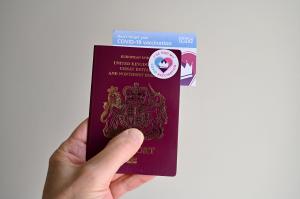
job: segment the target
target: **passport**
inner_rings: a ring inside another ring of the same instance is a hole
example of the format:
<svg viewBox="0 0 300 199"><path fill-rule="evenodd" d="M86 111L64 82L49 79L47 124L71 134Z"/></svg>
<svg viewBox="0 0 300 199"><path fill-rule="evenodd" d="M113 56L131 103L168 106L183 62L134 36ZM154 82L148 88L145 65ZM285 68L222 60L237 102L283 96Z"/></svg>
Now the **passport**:
<svg viewBox="0 0 300 199"><path fill-rule="evenodd" d="M138 128L144 135L144 142L138 151L130 160L120 167L118 173L151 175L166 176L175 176L177 165L177 154L179 111L180 81L181 51L177 50L129 47L107 46L95 45L94 50L91 89L86 158L88 160L101 151L114 136L129 128Z"/></svg>

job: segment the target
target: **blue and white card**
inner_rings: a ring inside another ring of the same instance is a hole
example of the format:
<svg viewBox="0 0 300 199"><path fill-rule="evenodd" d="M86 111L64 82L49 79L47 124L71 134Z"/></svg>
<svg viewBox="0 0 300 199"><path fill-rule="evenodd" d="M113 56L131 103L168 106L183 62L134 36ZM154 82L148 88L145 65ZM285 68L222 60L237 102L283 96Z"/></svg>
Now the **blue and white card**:
<svg viewBox="0 0 300 199"><path fill-rule="evenodd" d="M113 32L112 43L115 46L122 46L152 48L173 49L177 49L181 50L182 56L181 63L181 77L180 84L183 86L196 86L196 64L197 46L196 35L192 33L178 33L156 32L144 32L128 31L116 30Z"/></svg>

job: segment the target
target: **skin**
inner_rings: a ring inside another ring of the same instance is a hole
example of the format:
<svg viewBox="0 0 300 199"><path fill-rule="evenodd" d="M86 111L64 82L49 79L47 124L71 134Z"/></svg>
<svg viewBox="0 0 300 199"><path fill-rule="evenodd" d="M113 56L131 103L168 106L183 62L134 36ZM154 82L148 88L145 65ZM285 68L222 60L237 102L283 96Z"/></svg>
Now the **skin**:
<svg viewBox="0 0 300 199"><path fill-rule="evenodd" d="M138 150L143 142L144 138L143 134L138 129L130 129L126 130L111 140L105 148L98 154L88 161L85 160L86 151L87 129L87 119L78 126L67 140L54 152L49 161L49 167L43 193L43 199L83 199L115 199L120 198L123 194L136 188L142 184L151 180L154 176L141 175L131 174L133 175L121 174L116 174L119 167L129 160Z"/></svg>

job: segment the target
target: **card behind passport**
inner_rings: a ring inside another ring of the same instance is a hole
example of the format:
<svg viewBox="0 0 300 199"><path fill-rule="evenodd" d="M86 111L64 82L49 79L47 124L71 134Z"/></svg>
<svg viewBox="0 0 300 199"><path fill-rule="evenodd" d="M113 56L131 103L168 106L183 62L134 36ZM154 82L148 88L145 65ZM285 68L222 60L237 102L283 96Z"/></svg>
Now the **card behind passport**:
<svg viewBox="0 0 300 199"><path fill-rule="evenodd" d="M112 44L116 46L140 47L144 47L166 49L176 49L181 50L181 78L180 82L181 86L196 86L196 73L197 47L196 34L192 33L185 33L163 32L146 32L134 31L118 30L114 30L112 37Z"/></svg>
<svg viewBox="0 0 300 199"><path fill-rule="evenodd" d="M129 128L137 128L143 132L145 139L139 151L126 163L118 170L118 173L170 176L176 176L177 160L178 124L179 110L180 80L180 68L181 52L178 50L173 50L145 48L106 46L94 46L94 53L90 106L87 146L87 160L91 158L99 152L106 146L110 139Z"/></svg>

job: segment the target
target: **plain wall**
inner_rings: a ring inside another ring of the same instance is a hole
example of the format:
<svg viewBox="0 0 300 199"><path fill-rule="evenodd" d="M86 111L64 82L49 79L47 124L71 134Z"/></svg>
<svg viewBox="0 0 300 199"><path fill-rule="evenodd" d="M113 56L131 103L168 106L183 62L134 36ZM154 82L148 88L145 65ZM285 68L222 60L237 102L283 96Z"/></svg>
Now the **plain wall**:
<svg viewBox="0 0 300 199"><path fill-rule="evenodd" d="M178 167L178 174L175 178L159 177L137 190L125 195L125 199L136 198L151 199L156 198L173 199L192 198L215 199L300 199L300 193L300 47L300 0L252 0L245 1L199 0L183 1L167 0L163 1L153 0L149 1L135 0L111 1L89 0L53 0L49 1L31 0L0 0L0 179L0 199L29 199L40 198L44 184L49 156L82 120L88 116L93 44L111 44L111 34L113 29L179 32L196 32L198 39L198 58L197 87L193 88L182 87L181 92Z"/></svg>

